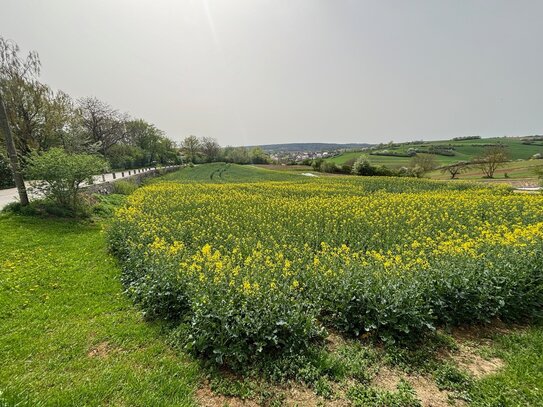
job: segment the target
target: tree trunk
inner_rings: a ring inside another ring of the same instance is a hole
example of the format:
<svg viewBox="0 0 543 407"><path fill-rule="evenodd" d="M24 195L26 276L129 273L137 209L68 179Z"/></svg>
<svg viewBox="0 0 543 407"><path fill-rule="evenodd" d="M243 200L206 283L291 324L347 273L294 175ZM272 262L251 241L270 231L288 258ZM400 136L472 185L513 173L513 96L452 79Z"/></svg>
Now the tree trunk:
<svg viewBox="0 0 543 407"><path fill-rule="evenodd" d="M26 207L29 203L29 201L21 170L20 169L18 158L14 142L9 125L1 91L0 91L0 131L3 135L11 165L12 170L15 183L18 190L21 205Z"/></svg>

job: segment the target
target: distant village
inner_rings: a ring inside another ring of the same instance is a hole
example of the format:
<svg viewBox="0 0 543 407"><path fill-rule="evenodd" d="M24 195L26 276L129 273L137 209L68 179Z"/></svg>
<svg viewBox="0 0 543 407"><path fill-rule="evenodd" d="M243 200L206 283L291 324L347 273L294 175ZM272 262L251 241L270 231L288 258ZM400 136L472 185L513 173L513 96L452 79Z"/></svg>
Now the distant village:
<svg viewBox="0 0 543 407"><path fill-rule="evenodd" d="M278 163L301 162L308 160L311 161L315 159L322 158L329 158L341 154L342 151L335 151L331 152L325 151L321 152L309 151L300 152L284 151L274 152L269 154L271 160Z"/></svg>

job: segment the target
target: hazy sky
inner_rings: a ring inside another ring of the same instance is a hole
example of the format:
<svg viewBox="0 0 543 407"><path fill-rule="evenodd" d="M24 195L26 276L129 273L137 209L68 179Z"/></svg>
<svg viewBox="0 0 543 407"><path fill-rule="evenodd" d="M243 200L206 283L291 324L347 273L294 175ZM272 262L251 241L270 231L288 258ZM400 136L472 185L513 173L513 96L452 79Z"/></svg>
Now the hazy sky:
<svg viewBox="0 0 543 407"><path fill-rule="evenodd" d="M0 35L16 41L25 50L38 50L43 64L42 80L77 97L94 95L121 110L154 123L176 141L190 134L215 137L224 145L300 142L380 142L446 138L465 135L498 136L543 133L543 1L453 0L407 1L313 0L0 0Z"/></svg>

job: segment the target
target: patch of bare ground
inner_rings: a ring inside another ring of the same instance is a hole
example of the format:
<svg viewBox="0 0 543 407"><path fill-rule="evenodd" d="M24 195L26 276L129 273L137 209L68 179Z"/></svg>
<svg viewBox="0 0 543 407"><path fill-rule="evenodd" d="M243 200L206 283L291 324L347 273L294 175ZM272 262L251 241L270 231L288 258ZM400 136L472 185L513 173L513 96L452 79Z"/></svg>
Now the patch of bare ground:
<svg viewBox="0 0 543 407"><path fill-rule="evenodd" d="M452 356L453 360L457 363L459 367L471 373L477 379L490 374L494 373L499 370L504 366L504 362L498 358L492 358L486 359L478 355L469 349L465 350L464 351L462 346L460 353Z"/></svg>
<svg viewBox="0 0 543 407"><path fill-rule="evenodd" d="M503 360L495 357L487 358L482 357L478 351L483 346L491 346L495 334L507 334L525 329L523 326L511 325L507 325L499 321L496 321L489 325L462 327L453 330L452 335L458 345L458 349L449 353L449 357L454 360L459 367L469 372L477 379L495 372L503 368L504 364Z"/></svg>
<svg viewBox="0 0 543 407"><path fill-rule="evenodd" d="M402 378L406 380L413 388L416 393L416 397L420 400L422 406L429 407L442 407L454 405L458 406L462 406L466 405L463 401L455 400L450 392L446 391L440 391L432 378L420 375L412 374L408 374L386 367L382 367L371 383L374 387L392 392L397 391L397 386Z"/></svg>
<svg viewBox="0 0 543 407"><path fill-rule="evenodd" d="M260 405L256 401L247 399L242 399L235 397L226 396L214 393L208 386L204 386L196 390L195 398L198 404L203 407L220 407L224 406L237 407L256 407Z"/></svg>
<svg viewBox="0 0 543 407"><path fill-rule="evenodd" d="M326 348L331 352L333 352L337 350L343 345L346 343L345 339L339 334L335 332L329 330L329 334L326 338Z"/></svg>
<svg viewBox="0 0 543 407"><path fill-rule="evenodd" d="M286 389L283 393L285 397L283 403L284 406L294 407L297 406L304 406L313 407L322 406L341 407L351 405L344 398L339 398L328 400L316 395L314 391L306 387L299 385L293 385Z"/></svg>
<svg viewBox="0 0 543 407"><path fill-rule="evenodd" d="M496 320L491 323L484 325L472 325L457 327L453 329L451 333L454 339L461 342L465 342L467 341L474 342L478 344L485 343L490 343L493 337L497 334L509 334L509 333L522 331L526 329L526 327L522 325L512 324L507 324L498 320Z"/></svg>
<svg viewBox="0 0 543 407"><path fill-rule="evenodd" d="M93 358L106 358L110 353L112 349L110 345L106 340L105 342L98 343L100 344L94 346L87 352L87 356Z"/></svg>

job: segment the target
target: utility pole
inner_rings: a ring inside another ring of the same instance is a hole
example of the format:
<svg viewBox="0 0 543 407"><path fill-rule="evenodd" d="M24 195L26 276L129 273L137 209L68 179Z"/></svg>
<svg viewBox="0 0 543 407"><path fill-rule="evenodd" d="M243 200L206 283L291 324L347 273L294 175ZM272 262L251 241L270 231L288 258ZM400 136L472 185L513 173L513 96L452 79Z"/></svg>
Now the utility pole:
<svg viewBox="0 0 543 407"><path fill-rule="evenodd" d="M14 180L19 194L20 202L22 206L28 206L29 201L20 166L14 142L7 118L7 115L2 94L0 91L0 131L3 135L11 165Z"/></svg>

